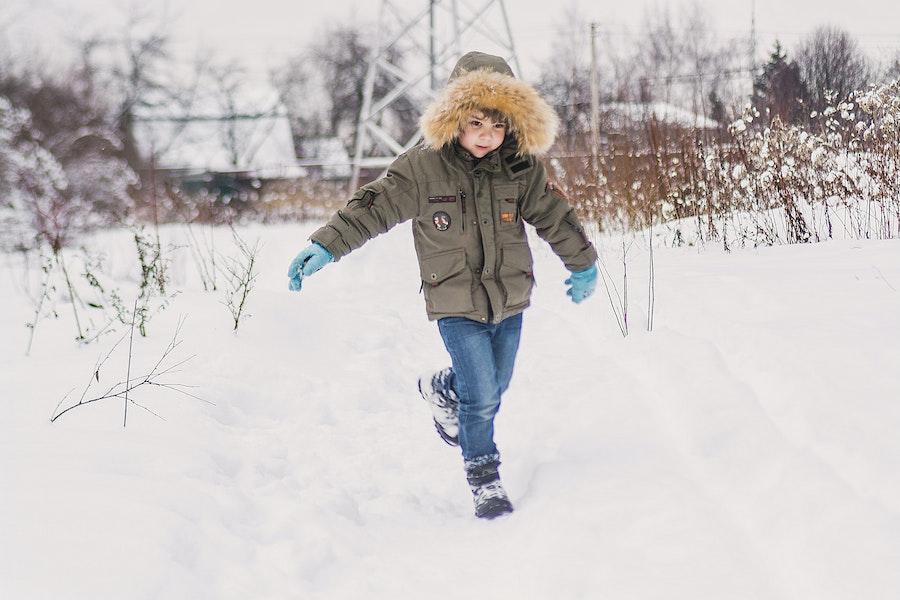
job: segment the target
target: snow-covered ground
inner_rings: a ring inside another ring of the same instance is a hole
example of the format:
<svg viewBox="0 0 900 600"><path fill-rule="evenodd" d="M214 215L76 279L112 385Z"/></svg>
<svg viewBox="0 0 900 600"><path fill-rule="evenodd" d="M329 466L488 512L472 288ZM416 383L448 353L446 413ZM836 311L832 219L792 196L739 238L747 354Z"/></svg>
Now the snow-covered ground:
<svg viewBox="0 0 900 600"><path fill-rule="evenodd" d="M440 442L414 386L416 374L448 364L436 327L426 320L408 226L403 225L306 281L300 295L287 292L286 265L303 246L312 225L242 229L246 240L262 237L261 273L247 319L236 336L219 295L202 292L188 251L180 251L170 271L180 295L150 323L150 337L135 339L133 373L149 370L170 339L180 315L187 316L177 357L197 356L169 380L187 384L209 404L159 388L136 390L134 398L166 419L132 407L124 430L120 400L93 403L48 422L58 401L75 387L75 398L118 334L78 348L70 311L60 303L60 319L40 322L30 358L24 356L32 308L22 291L20 257L0 256L0 390L0 599L107 599L565 598L658 599L882 599L900 595L900 241L851 241L749 250L656 249L656 330L645 332L647 254L634 246L629 253L630 336L623 340L603 292L577 307L563 295L564 268L540 240L534 242L538 286L525 319L517 370L496 424L504 478L517 512L491 523L475 520L458 452ZM87 241L109 253L108 270L126 290L135 267L128 234L113 232ZM103 367L100 385L124 379L125 357L120 351ZM606 265L621 288L617 240L604 241Z"/></svg>

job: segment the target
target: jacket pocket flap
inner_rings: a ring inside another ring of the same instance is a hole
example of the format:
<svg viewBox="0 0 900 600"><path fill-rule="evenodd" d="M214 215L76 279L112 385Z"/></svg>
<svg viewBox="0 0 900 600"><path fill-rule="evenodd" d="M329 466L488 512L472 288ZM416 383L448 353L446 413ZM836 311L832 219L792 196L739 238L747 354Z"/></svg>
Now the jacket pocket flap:
<svg viewBox="0 0 900 600"><path fill-rule="evenodd" d="M533 267L533 261L530 250L527 243L518 243L504 246L503 253L503 264L508 267L517 269L526 272L531 272Z"/></svg>
<svg viewBox="0 0 900 600"><path fill-rule="evenodd" d="M519 188L517 184L499 184L494 186L494 195L496 200L500 201L507 200L505 201L517 202L519 194Z"/></svg>
<svg viewBox="0 0 900 600"><path fill-rule="evenodd" d="M421 277L423 281L432 285L436 285L449 278L461 272L466 268L465 252L462 248L444 252L421 259Z"/></svg>

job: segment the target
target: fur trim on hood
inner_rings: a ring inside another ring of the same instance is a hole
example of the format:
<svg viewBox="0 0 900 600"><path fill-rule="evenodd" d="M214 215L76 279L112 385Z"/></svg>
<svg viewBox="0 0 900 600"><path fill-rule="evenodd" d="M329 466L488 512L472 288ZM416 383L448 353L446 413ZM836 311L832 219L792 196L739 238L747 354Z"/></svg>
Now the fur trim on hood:
<svg viewBox="0 0 900 600"><path fill-rule="evenodd" d="M511 69L502 58L479 53L467 53L457 64L446 87L428 107L420 120L426 147L441 148L457 139L459 132L473 112L479 109L495 109L509 118L510 130L507 135L514 135L518 143L518 154L540 155L546 153L554 142L558 125L558 117L552 108L543 100L532 86L513 77Z"/></svg>

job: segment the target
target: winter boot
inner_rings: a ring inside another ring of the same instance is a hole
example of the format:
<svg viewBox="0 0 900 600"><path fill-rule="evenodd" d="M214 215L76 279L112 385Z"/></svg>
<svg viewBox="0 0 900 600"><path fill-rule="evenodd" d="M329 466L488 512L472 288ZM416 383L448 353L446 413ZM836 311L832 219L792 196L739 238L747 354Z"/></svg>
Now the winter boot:
<svg viewBox="0 0 900 600"><path fill-rule="evenodd" d="M491 519L513 511L512 505L500 480L498 469L500 464L499 456L495 454L465 462L466 475L473 495L476 516L480 518Z"/></svg>
<svg viewBox="0 0 900 600"><path fill-rule="evenodd" d="M436 430L443 441L452 446L458 446L459 418L459 399L450 386L450 377L453 371L449 367L435 373L423 375L418 381L418 387L421 395L426 401L431 409Z"/></svg>

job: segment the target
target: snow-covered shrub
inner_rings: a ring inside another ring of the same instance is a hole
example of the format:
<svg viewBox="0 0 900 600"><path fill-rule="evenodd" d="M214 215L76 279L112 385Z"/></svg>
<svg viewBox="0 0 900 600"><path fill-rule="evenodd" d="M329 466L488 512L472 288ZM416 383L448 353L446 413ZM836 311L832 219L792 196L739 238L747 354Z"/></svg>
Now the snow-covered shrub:
<svg viewBox="0 0 900 600"><path fill-rule="evenodd" d="M598 158L592 159L589 148L576 149L576 154L552 158L548 170L584 218L596 222L600 230L613 226L624 229L641 229L664 223L670 244L720 243L725 247L820 241L835 237L866 238L900 237L900 82L892 82L854 93L842 100L829 93L829 104L820 112L812 112L802 125L788 125L776 118L762 122L756 109L749 105L739 119L719 131L684 128L650 119L643 124L643 131L633 130L609 137Z"/></svg>
<svg viewBox="0 0 900 600"><path fill-rule="evenodd" d="M54 307L58 300L71 306L78 342L93 340L107 328L109 321L100 314L95 322L95 309L103 306L83 298L99 280L90 273L88 253L65 252L80 233L107 223L116 212L127 211L128 186L136 181L133 172L120 160L98 147L99 131L85 129L72 141L57 139L53 142L57 151L69 144L66 164L48 148L47 135L36 129L29 110L14 106L8 98L0 96L0 251L36 251L40 253L43 273L40 295L34 301L36 309L33 320L28 324L33 333L40 319L47 314L59 315Z"/></svg>
<svg viewBox="0 0 900 600"><path fill-rule="evenodd" d="M856 93L855 100L859 109L865 116L865 120L859 120L854 128L854 137L851 142L856 167L864 174L862 184L866 200L873 204L876 217L875 232L865 231L867 237L891 237L900 235L900 79L892 83L874 87L864 92Z"/></svg>
<svg viewBox="0 0 900 600"><path fill-rule="evenodd" d="M30 113L26 110L14 107L7 98L0 96L0 194L0 222L3 251L15 248L28 248L45 243L55 250L63 246L69 229L78 218L78 211L66 201L65 194L68 184L63 168L53 155L39 143L40 135L32 129Z"/></svg>
<svg viewBox="0 0 900 600"><path fill-rule="evenodd" d="M813 112L804 126L786 124L776 117L764 126L752 105L728 127L726 135L647 123L645 141L633 137L613 143L599 159L599 173L588 156L555 159L550 163L561 184L585 217L599 220L601 227L614 223L626 229L665 224L671 233L668 242L675 244L716 242L724 246L811 242L837 237L864 238L887 238L900 236L900 81L857 92L842 100L829 96L830 103L822 112Z"/></svg>
<svg viewBox="0 0 900 600"><path fill-rule="evenodd" d="M129 187L137 182L136 176L123 160L115 156L114 143L106 131L91 129L79 130L72 138L48 140L49 136L35 127L29 110L12 105L8 98L0 96L0 189L3 195L0 201L0 228L3 250L18 248L28 249L46 245L54 252L72 243L78 233L125 217L130 211Z"/></svg>

